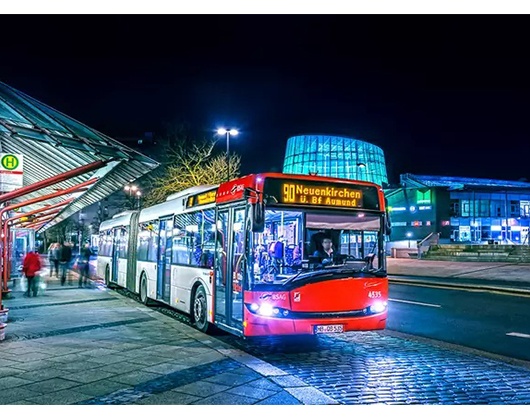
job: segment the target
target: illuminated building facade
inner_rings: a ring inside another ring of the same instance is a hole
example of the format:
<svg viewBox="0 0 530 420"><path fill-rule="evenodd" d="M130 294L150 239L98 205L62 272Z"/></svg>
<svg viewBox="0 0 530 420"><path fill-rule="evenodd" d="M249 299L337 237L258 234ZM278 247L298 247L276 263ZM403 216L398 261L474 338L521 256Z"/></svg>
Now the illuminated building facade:
<svg viewBox="0 0 530 420"><path fill-rule="evenodd" d="M530 206L530 183L521 181L509 181L486 179L404 174L401 178L401 188L385 190L392 226L391 242L401 242L405 246L410 241L414 247L417 241L424 239L432 232L440 233L440 242L471 243L529 244Z"/></svg>
<svg viewBox="0 0 530 420"><path fill-rule="evenodd" d="M373 182L381 186L388 182L383 150L375 145L359 140L351 138L326 135L299 135L288 139L283 169L283 173L298 174L316 174L322 176L326 176Z"/></svg>

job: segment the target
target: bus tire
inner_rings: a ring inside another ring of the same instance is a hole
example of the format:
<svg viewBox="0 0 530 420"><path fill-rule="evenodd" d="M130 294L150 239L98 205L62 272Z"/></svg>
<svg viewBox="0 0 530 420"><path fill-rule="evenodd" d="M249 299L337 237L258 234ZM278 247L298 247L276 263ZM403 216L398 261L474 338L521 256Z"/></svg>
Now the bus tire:
<svg viewBox="0 0 530 420"><path fill-rule="evenodd" d="M105 280L105 285L107 288L111 288L110 273L110 268L108 264L105 269L105 275L104 282Z"/></svg>
<svg viewBox="0 0 530 420"><path fill-rule="evenodd" d="M147 293L147 279L145 275L146 274L142 274L140 281L139 293L140 299L143 304L147 306L149 302L149 299Z"/></svg>
<svg viewBox="0 0 530 420"><path fill-rule="evenodd" d="M206 293L205 289L203 285L199 285L196 289L193 295L192 304L192 308L191 312L193 323L196 329L203 332L207 332L209 329L208 315L208 311Z"/></svg>

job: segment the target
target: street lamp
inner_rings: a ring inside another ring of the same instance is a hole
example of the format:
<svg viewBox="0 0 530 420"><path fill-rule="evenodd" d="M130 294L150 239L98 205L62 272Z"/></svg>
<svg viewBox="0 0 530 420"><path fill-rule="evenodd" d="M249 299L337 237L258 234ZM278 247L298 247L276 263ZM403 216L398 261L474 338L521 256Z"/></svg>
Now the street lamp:
<svg viewBox="0 0 530 420"><path fill-rule="evenodd" d="M412 237L412 233L411 232L407 232L406 234L407 238L409 238L408 242L409 246L407 247L411 248L411 242L410 238Z"/></svg>
<svg viewBox="0 0 530 420"><path fill-rule="evenodd" d="M134 203L135 198L139 201L142 194L138 187L136 185L132 184L128 184L124 186L124 190L129 197L130 205L131 209L134 209L135 205L135 201Z"/></svg>
<svg viewBox="0 0 530 420"><path fill-rule="evenodd" d="M238 130L234 129L230 129L230 130L224 128L220 128L216 131L218 135L226 135L227 156L227 181L231 180L230 179L230 170L229 151L229 145L230 135L235 136L239 134Z"/></svg>

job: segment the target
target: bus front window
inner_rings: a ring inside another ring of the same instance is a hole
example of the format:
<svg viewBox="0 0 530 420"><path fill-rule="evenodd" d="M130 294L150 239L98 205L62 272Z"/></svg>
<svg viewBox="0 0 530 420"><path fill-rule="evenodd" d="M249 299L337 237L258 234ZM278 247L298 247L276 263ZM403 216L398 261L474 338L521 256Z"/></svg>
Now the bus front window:
<svg viewBox="0 0 530 420"><path fill-rule="evenodd" d="M360 272L385 267L381 258L377 258L379 249L378 245L381 234L381 214L369 214L357 211L339 212L321 212L287 211L267 209L265 213L265 232L253 234L251 254L249 260L252 261L251 272L251 284L268 283L283 283L302 273L309 273L316 270L346 268Z"/></svg>

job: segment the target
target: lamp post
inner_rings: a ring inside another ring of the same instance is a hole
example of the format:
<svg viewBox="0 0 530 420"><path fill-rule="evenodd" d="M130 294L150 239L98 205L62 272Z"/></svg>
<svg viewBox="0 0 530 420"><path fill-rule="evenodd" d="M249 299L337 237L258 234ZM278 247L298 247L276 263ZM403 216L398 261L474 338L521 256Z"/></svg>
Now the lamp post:
<svg viewBox="0 0 530 420"><path fill-rule="evenodd" d="M132 210L136 207L135 203L135 199L137 199L139 205L140 198L142 194L138 187L132 184L128 184L124 186L124 188L125 193L129 196L129 204Z"/></svg>
<svg viewBox="0 0 530 420"><path fill-rule="evenodd" d="M227 153L226 151L227 157L227 181L231 180L230 179L230 175L229 146L230 135L235 136L239 134L238 130L234 129L230 129L230 130L224 128L220 128L216 131L218 135L226 135L226 141Z"/></svg>

